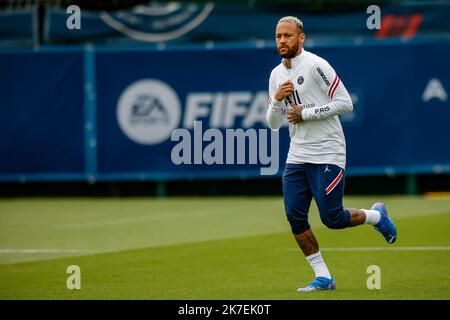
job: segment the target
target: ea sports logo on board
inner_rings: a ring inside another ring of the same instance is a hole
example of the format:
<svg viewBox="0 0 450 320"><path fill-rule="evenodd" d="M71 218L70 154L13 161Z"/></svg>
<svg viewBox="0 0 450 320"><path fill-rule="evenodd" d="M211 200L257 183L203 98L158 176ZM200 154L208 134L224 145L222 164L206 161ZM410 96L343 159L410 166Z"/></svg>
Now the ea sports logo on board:
<svg viewBox="0 0 450 320"><path fill-rule="evenodd" d="M150 79L145 79L133 83L124 90L119 99L117 107L117 117L119 125L125 135L133 141L137 143L149 145L160 143L170 138L172 131L179 125L181 113L180 101L175 91L165 83L158 80Z"/></svg>

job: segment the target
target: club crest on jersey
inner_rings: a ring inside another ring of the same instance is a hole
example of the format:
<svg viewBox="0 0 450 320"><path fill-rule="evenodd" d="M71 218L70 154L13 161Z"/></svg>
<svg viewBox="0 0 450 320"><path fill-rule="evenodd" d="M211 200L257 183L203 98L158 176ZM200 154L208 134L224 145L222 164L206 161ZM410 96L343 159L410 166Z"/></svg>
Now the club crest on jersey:
<svg viewBox="0 0 450 320"><path fill-rule="evenodd" d="M303 76L299 76L297 80L297 82L300 86L304 81L304 80Z"/></svg>

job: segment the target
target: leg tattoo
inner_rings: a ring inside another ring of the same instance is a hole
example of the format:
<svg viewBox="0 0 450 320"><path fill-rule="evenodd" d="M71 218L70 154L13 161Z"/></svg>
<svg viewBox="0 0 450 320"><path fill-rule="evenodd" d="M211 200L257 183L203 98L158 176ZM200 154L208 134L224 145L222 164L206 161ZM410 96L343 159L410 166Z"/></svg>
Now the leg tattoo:
<svg viewBox="0 0 450 320"><path fill-rule="evenodd" d="M316 238L311 229L309 229L299 234L294 234L294 236L300 248L305 256L306 257L318 252L319 250L319 245Z"/></svg>
<svg viewBox="0 0 450 320"><path fill-rule="evenodd" d="M349 208L347 209L350 213L350 222L349 227L353 227L359 225L364 224L366 217L366 216L363 210L353 208Z"/></svg>

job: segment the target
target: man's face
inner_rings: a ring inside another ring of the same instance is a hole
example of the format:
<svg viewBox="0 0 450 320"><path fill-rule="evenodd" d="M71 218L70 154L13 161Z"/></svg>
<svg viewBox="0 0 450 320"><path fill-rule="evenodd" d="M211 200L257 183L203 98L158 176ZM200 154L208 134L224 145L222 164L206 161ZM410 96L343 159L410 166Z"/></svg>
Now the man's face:
<svg viewBox="0 0 450 320"><path fill-rule="evenodd" d="M276 30L276 40L277 50L280 56L284 58L292 58L296 56L300 48L303 44L304 38L304 33L299 34L299 29L295 23L287 22L282 22L277 25Z"/></svg>

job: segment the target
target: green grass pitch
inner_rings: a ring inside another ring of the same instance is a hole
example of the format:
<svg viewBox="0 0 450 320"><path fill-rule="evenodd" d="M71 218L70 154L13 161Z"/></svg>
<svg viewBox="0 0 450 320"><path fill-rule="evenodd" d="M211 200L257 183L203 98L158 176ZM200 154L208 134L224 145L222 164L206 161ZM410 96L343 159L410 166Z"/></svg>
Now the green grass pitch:
<svg viewBox="0 0 450 320"><path fill-rule="evenodd" d="M282 197L167 198L163 199L131 198L52 198L32 199L24 198L0 200L0 299L255 299L273 300L343 299L450 299L450 199L430 200L421 197L345 197L345 207L368 208L375 201L384 200L398 228L398 241L391 246L369 225L342 230L330 230L320 223L316 206L312 205L310 219L323 255L336 282L337 290L332 292L297 293L296 289L312 280L313 273L294 241L284 214ZM81 290L69 290L66 286L67 275L66 270L69 265L78 265L81 271ZM366 270L371 265L379 266L381 273L381 289L367 289L367 280L371 275Z"/></svg>

